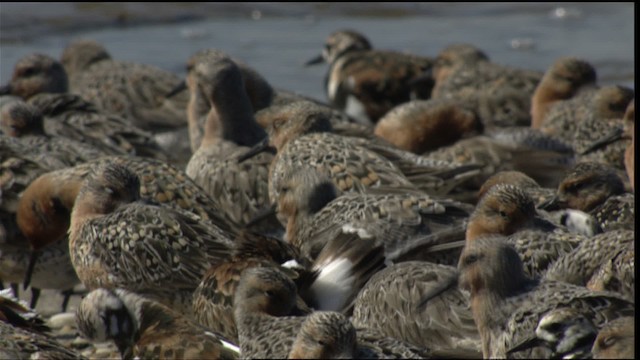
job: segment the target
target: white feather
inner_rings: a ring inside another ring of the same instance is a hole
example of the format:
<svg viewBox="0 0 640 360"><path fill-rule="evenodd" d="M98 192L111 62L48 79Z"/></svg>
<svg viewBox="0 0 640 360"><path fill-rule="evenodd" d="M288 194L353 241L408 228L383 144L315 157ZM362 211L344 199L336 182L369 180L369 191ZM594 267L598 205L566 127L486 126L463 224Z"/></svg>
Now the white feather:
<svg viewBox="0 0 640 360"><path fill-rule="evenodd" d="M353 265L347 258L338 258L323 266L318 277L312 285L311 290L318 302L319 306L317 310L328 311L339 311L343 307L347 297L351 291L353 284L353 279L351 272Z"/></svg>

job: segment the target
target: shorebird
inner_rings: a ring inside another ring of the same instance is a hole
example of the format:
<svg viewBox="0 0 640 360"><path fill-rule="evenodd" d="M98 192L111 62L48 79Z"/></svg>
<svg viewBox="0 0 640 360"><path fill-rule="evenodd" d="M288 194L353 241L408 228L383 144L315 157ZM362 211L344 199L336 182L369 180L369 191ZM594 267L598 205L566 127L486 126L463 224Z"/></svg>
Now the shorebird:
<svg viewBox="0 0 640 360"><path fill-rule="evenodd" d="M44 334L48 333L51 329L46 324L44 320L33 309L28 307L11 294L11 289L0 290L0 322L4 322L23 329Z"/></svg>
<svg viewBox="0 0 640 360"><path fill-rule="evenodd" d="M368 188L384 186L420 189L431 195L445 195L459 184L465 182L477 174L477 166L471 165L462 166L450 162L430 160L398 149L390 145L361 138L335 135L331 133L331 124L326 112L321 111L314 107L300 107L295 115L280 121L274 121L269 129L269 137L255 146L248 152L240 157L238 161L243 161L262 152L271 146L278 150L270 168L269 183L269 196L273 202L278 196L277 190L284 179L283 175L291 166L308 165L330 176L341 191L363 191Z"/></svg>
<svg viewBox="0 0 640 360"><path fill-rule="evenodd" d="M24 57L19 60L14 67L12 78L9 83L0 87L0 95L14 95L26 100L39 93L65 93L68 89L68 80L67 75L62 65L54 59L46 55L40 54L32 54Z"/></svg>
<svg viewBox="0 0 640 360"><path fill-rule="evenodd" d="M7 291L0 291L0 358L5 359L85 359L70 349L57 342L49 336L50 329L40 317L30 309L26 307L15 298L7 294Z"/></svg>
<svg viewBox="0 0 640 360"><path fill-rule="evenodd" d="M17 207L16 216L17 225L29 244L29 248L9 248L4 251L7 256L16 257L15 262L22 265L15 270L20 270L26 284L30 283L31 274L25 270L30 265L35 273L34 286L42 286L66 289L79 282L70 262L68 243L66 237L70 222L70 215L83 182L97 166L114 163L126 166L140 176L142 185L140 191L141 198L177 209L191 212L225 231L234 232L238 227L231 220L224 217L211 198L207 195L181 171L159 160L145 158L118 156L102 158L70 168L62 169L46 173L31 182L22 194ZM55 271L47 270L55 265Z"/></svg>
<svg viewBox="0 0 640 360"><path fill-rule="evenodd" d="M433 67L433 77L435 82L432 94L434 95L439 92L438 87L445 83L447 78L451 75L454 68L460 65L472 65L478 63L478 62L489 61L489 57L480 49L468 43L455 43L447 46L439 52L435 59Z"/></svg>
<svg viewBox="0 0 640 360"><path fill-rule="evenodd" d="M471 45L465 44L454 44L442 50L435 60L434 71L435 83L432 93L432 98L464 98L479 91L494 91L509 89L519 92L526 96L531 96L543 75L537 71L514 68L490 62L485 53Z"/></svg>
<svg viewBox="0 0 640 360"><path fill-rule="evenodd" d="M300 359L379 358L428 358L445 357L438 354L432 354L428 349L415 347L384 336L374 330L363 328L355 328L347 318L340 314L333 312L315 312L306 316L296 336L288 356L289 359Z"/></svg>
<svg viewBox="0 0 640 360"><path fill-rule="evenodd" d="M480 167L480 174L471 181L466 182L464 186L471 187L473 191L477 190L487 178L500 171L520 171L536 180L540 185L556 187L567 168L575 163L575 155L573 149L565 142L532 129L520 127L511 127L485 132L484 134L459 140L452 145L434 150L423 154L424 158L441 161L456 162L460 164L475 164Z"/></svg>
<svg viewBox="0 0 640 360"><path fill-rule="evenodd" d="M99 109L93 104L74 94L67 93L63 94L49 94L43 93L30 98L29 103L37 108L43 115L45 132L50 135L85 142L111 154L120 155L133 155L166 160L171 157L159 144L150 132L145 131L135 126L123 118Z"/></svg>
<svg viewBox="0 0 640 360"><path fill-rule="evenodd" d="M617 229L635 229L634 195L625 191L624 183L616 170L609 165L591 162L583 162L577 164L567 172L564 178L560 183L555 197L540 205L541 209L552 210L567 208L579 210L589 213L595 218L601 228L605 231Z"/></svg>
<svg viewBox="0 0 640 360"><path fill-rule="evenodd" d="M117 346L123 359L144 358L183 359L196 358L237 359L239 355L238 347L204 327L197 325L173 309L123 289L109 289L98 288L89 293L82 301L76 313L76 319L79 331L85 337L92 340L102 341L113 340Z"/></svg>
<svg viewBox="0 0 640 360"><path fill-rule="evenodd" d="M525 191L532 199L537 207L550 200L555 196L555 189L541 187L536 181L520 171L501 171L488 178L478 192L477 199L481 199L489 190L492 187L499 184L507 184L514 185ZM539 209L536 211L541 217L557 225L565 226L569 232L590 237L602 232L602 230L594 217L586 213L579 210L567 209L549 212Z"/></svg>
<svg viewBox="0 0 640 360"><path fill-rule="evenodd" d="M61 64L49 56L36 54L27 56L20 59L14 68L12 80L0 92L7 91L18 96L37 108L44 118L44 133L53 137L62 137L86 143L112 154L135 154L165 159L166 155L149 133L142 130L117 115L98 109L93 103L83 100L80 96L68 93L68 86L67 75Z"/></svg>
<svg viewBox="0 0 640 360"><path fill-rule="evenodd" d="M600 138L590 144L582 153L584 155L588 154L612 143L616 143L620 140L631 140L627 143L624 155L624 167L626 171L632 191L634 191L634 164L635 134L634 130L635 116L635 102L633 99L627 107L623 118L624 126L615 126L610 133L602 135Z"/></svg>
<svg viewBox="0 0 640 360"><path fill-rule="evenodd" d="M562 227L554 224L537 213L531 198L525 191L513 185L507 184L497 184L491 188L480 200L468 220L466 232L466 243L472 242L482 237L496 235L506 236L507 242L518 250L525 268L525 273L531 276L540 276L553 262L564 254L571 252L580 243L585 240L585 236L570 232Z"/></svg>
<svg viewBox="0 0 640 360"><path fill-rule="evenodd" d="M52 154L71 166L103 156L116 154L116 151L106 151L88 144L78 141L72 139L47 135L44 130L43 116L37 108L32 105L20 101L16 101L9 104L2 108L2 117L0 122L0 126L5 134L16 138L35 151Z"/></svg>
<svg viewBox="0 0 640 360"><path fill-rule="evenodd" d="M581 313L575 309L568 307L562 307L550 311L540 318L539 322L535 330L535 336L520 343L508 350L507 354L525 350L532 347L541 346L548 348L551 354L544 354L552 358L572 359L575 358L590 358L592 345L594 344L598 331L591 321Z"/></svg>
<svg viewBox="0 0 640 360"><path fill-rule="evenodd" d="M591 115L579 121L573 134L572 145L579 157L579 162L599 162L607 164L621 170L625 170L625 150L631 142L631 134L624 136L623 131L625 124L626 113L622 107L627 108L634 95L633 90L628 89L617 86L601 87L593 97L591 106L595 109ZM622 136L605 141L600 140L618 131ZM621 96L621 100L614 99ZM626 101L625 105L621 104Z"/></svg>
<svg viewBox="0 0 640 360"><path fill-rule="evenodd" d="M89 290L101 287L121 287L150 297L187 314L191 313L192 294L207 269L212 265L229 259L233 236L223 229L190 212L140 201L140 179L126 167L112 163L97 167L80 189L72 211L69 233L69 247L72 263L80 279Z"/></svg>
<svg viewBox="0 0 640 360"><path fill-rule="evenodd" d="M202 324L213 330L218 331L228 339L237 341L238 337L232 306L236 289L242 272L253 267L278 269L293 279L299 289L299 293L295 305L287 315L305 315L310 313L312 308L316 310L348 312L355 297L364 284L384 263L383 248L375 245L373 239L363 239L352 233L340 233L330 240L313 262L300 254L297 248L280 240L244 233L236 241L236 247L231 261L214 266L207 272L194 294L193 307L196 319Z"/></svg>
<svg viewBox="0 0 640 360"><path fill-rule="evenodd" d="M22 193L32 181L40 175L51 170L63 168L68 165L57 156L28 146L17 139L0 134L0 218L1 224L0 231L0 279L12 283L12 288L17 289L17 283L22 283L28 270L32 250L26 239L20 230L16 221L16 213ZM66 244L60 244L42 257L49 265L36 267L32 270L37 273L37 277L32 288L32 308L36 305L40 291L36 286L61 290L67 290L77 282L73 268L68 266L58 266L65 263L58 260L59 256L65 253ZM45 270L49 266L57 268L55 272Z"/></svg>
<svg viewBox="0 0 640 360"><path fill-rule="evenodd" d="M289 277L277 269L273 268L253 268L243 271L234 299L234 315L238 329L241 357L246 358L285 358L290 354L293 345L306 317L284 316L290 312L295 303L296 293L296 285ZM362 351L370 357L388 355L405 358L409 357L416 358L425 355L413 351L401 342L365 331L357 331L356 337L361 347L366 347ZM342 315L327 315L339 319ZM357 357L361 357L359 349Z"/></svg>
<svg viewBox="0 0 640 360"><path fill-rule="evenodd" d="M590 278L585 287L595 291L611 291L619 293L630 299L635 299L635 241L627 242L614 256L609 260L604 262L600 267Z"/></svg>
<svg viewBox="0 0 640 360"><path fill-rule="evenodd" d="M594 359L608 359L635 358L635 317L622 317L609 322L604 325L599 332L591 351Z"/></svg>
<svg viewBox="0 0 640 360"><path fill-rule="evenodd" d="M605 323L619 317L632 315L635 311L633 303L614 293L604 292L593 292L585 288L562 282L550 281L540 281L526 277L519 253L501 237L483 237L467 244L461 256L458 267L460 275L444 282L431 293L424 296L423 302L428 301L438 294L458 283L460 287L471 291L471 306L474 318L482 340L483 357L505 357L508 350L533 334L541 319L548 311L562 307L570 307L592 321L596 327L600 327ZM535 356L537 350L533 349L533 353L516 353L512 356Z"/></svg>
<svg viewBox="0 0 640 360"><path fill-rule="evenodd" d="M324 62L329 63L329 70L325 78L325 85L328 99L333 106L344 111L350 116L365 124L377 122L379 118L396 105L408 101L413 98L428 99L431 92L432 80L422 75L431 69L434 61L430 58L390 51L373 50L371 44L365 36L353 30L339 30L332 33L327 37L322 54L308 61L305 65L312 65Z"/></svg>
<svg viewBox="0 0 640 360"><path fill-rule="evenodd" d="M628 298L633 299L635 292L634 249L634 232L629 230L613 230L585 239L574 249L555 260L548 268L544 275L546 279L565 282L581 286L586 286L590 284L589 288L600 291L604 290L615 291Z"/></svg>
<svg viewBox="0 0 640 360"><path fill-rule="evenodd" d="M180 78L174 74L154 66L115 60L101 44L91 40L76 40L65 48L61 57L61 62L69 75L70 82L69 91L96 105L101 110L120 116L139 128L152 133L155 141L169 155L172 162L184 167L191 153L188 143L188 132L186 118L188 95L184 91L169 97L170 92L180 83Z"/></svg>
<svg viewBox="0 0 640 360"><path fill-rule="evenodd" d="M83 356L57 342L46 335L41 334L22 329L0 320L0 358L9 359L85 359Z"/></svg>
<svg viewBox="0 0 640 360"><path fill-rule="evenodd" d="M388 336L422 348L445 351L452 351L456 349L461 357L477 357L481 356L480 338L471 311L468 294L456 288L448 290L437 299L430 300L422 309L415 308L424 293L456 273L455 267L419 261L409 261L395 264L375 274L360 292L355 301L352 322L357 326L372 328Z"/></svg>
<svg viewBox="0 0 640 360"><path fill-rule="evenodd" d="M455 101L435 99L428 100L414 100L398 105L386 113L377 123L375 127L375 134L401 149L418 154L454 143L461 138L470 137L482 132L483 124L479 117L470 106L466 107Z"/></svg>
<svg viewBox="0 0 640 360"><path fill-rule="evenodd" d="M190 110L195 103L206 102L210 108L206 117L205 128L201 143L187 165L186 173L209 194L236 223L246 225L269 205L268 190L268 168L273 158L272 154L261 154L247 162L239 163L235 160L239 155L247 152L249 148L266 137L266 133L256 122L253 116L253 109L245 88L240 69L229 57L220 51L204 50L193 55L189 61L189 70L187 78L190 92ZM274 219L274 225L266 224L264 231L278 233L280 227ZM189 111L189 126L197 126L198 118L194 111Z"/></svg>
<svg viewBox="0 0 640 360"><path fill-rule="evenodd" d="M553 125L554 121L547 118L553 117L552 109L557 104L564 100L570 99L580 92L588 92L595 88L596 80L596 72L592 65L583 60L572 57L564 57L556 60L553 65L549 68L536 88L532 98L531 112L532 120L531 127L537 129L543 126L547 127ZM558 107L557 113L561 113L561 107Z"/></svg>
<svg viewBox="0 0 640 360"><path fill-rule="evenodd" d="M69 75L71 92L79 95L95 104L100 108L123 117L142 129L155 132L175 130L186 126L186 117L185 112L188 100L186 92L167 99L167 95L180 81L179 77L169 72L150 65L114 60L102 45L92 40L76 40L65 48L61 57L61 62Z"/></svg>
<svg viewBox="0 0 640 360"><path fill-rule="evenodd" d="M608 119L622 118L629 103L634 97L634 90L620 86L612 86L598 87L596 83L596 72L592 65L585 61L571 57L565 57L557 60L548 70L537 88L532 100L531 112L532 116L532 128L540 130L546 134L553 135L570 142L578 150L582 148L584 141L590 139L593 135L594 130L602 128L599 122Z"/></svg>
<svg viewBox="0 0 640 360"><path fill-rule="evenodd" d="M428 252L428 246L449 242L453 239L461 240L464 236L464 221L473 208L469 206L452 200L442 199L437 200L420 192L409 189L387 188L383 187L372 189L362 193L341 193L329 177L311 167L299 166L291 166L283 175L282 185L274 190L278 195L276 203L277 216L286 228L285 240L298 247L311 258L315 258L325 244L332 236L320 237L314 236L334 227L333 234L341 232L356 232L363 237L375 238L379 245L384 246L386 258L394 262L403 256L403 247L419 238ZM417 249L413 249L414 256Z"/></svg>

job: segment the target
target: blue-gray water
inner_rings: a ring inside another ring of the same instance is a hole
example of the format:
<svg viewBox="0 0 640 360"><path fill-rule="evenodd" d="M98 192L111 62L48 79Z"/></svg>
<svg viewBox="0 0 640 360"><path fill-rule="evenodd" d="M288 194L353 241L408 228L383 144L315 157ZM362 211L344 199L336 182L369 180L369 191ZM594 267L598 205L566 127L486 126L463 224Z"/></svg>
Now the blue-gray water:
<svg viewBox="0 0 640 360"><path fill-rule="evenodd" d="M396 50L434 56L445 46L454 42L472 43L484 50L494 62L544 71L557 57L570 55L586 59L596 66L601 84L616 83L634 87L634 3L452 3L222 3L141 3L125 4L75 3L41 4L1 3L0 8L0 85L8 82L14 64L21 57L35 51L59 57L65 45L75 38L91 38L102 42L116 59L149 63L183 75L184 63L191 54L203 48L218 48L248 63L264 75L275 87L287 89L325 100L321 83L327 66L304 68L302 63L320 52L325 36L338 28L353 28L365 34L376 48Z"/></svg>

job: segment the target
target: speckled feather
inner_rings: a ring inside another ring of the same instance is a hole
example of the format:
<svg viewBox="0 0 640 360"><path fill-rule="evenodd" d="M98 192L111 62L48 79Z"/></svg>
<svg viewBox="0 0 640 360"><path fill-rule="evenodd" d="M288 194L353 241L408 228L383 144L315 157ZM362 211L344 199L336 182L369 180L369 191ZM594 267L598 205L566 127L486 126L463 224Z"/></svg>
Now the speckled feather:
<svg viewBox="0 0 640 360"><path fill-rule="evenodd" d="M359 294L356 300L352 320L355 325L371 327L389 336L417 346L435 349L449 349L456 348L471 355L480 353L480 338L471 313L468 294L457 289L449 290L436 299L431 300L424 309L416 309L422 295L439 282L455 274L455 268L431 263L410 261L396 264L375 274Z"/></svg>

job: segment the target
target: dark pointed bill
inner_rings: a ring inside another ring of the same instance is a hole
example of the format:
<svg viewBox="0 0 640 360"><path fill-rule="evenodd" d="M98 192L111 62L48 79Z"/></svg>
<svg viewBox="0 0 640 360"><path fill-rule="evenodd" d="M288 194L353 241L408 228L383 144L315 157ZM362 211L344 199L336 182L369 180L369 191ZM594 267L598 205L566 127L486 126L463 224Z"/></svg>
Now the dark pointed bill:
<svg viewBox="0 0 640 360"><path fill-rule="evenodd" d="M27 289L30 284L34 269L39 256L39 251L35 250L32 250L30 256L28 267L25 276L23 284L23 289Z"/></svg>
<svg viewBox="0 0 640 360"><path fill-rule="evenodd" d="M270 146L269 141L269 137L267 136L262 140L255 145L249 150L244 154L239 156L237 159L237 163L241 163L269 149L274 149Z"/></svg>
<svg viewBox="0 0 640 360"><path fill-rule="evenodd" d="M187 84L185 80L183 80L167 94L165 96L166 98L170 98L187 89Z"/></svg>
<svg viewBox="0 0 640 360"><path fill-rule="evenodd" d="M429 68L419 75L415 77L408 82L409 86L414 86L435 81L433 77L433 69Z"/></svg>
<svg viewBox="0 0 640 360"><path fill-rule="evenodd" d="M307 61L304 65L307 66L316 65L324 62L324 58L323 58L322 54L321 54Z"/></svg>
<svg viewBox="0 0 640 360"><path fill-rule="evenodd" d="M617 127L608 134L597 140L588 147L588 148L581 152L581 155L585 155L592 152L600 149L610 144L623 138L624 131L622 127Z"/></svg>
<svg viewBox="0 0 640 360"><path fill-rule="evenodd" d="M458 286L458 273L456 272L455 274L445 279L441 282L425 293L422 297L416 308L420 311L423 310L428 302L452 288Z"/></svg>
<svg viewBox="0 0 640 360"><path fill-rule="evenodd" d="M507 355L511 354L515 352L523 351L531 348L544 345L544 341L537 337L530 337L532 338L527 338L523 340L519 343L509 349L506 353Z"/></svg>
<svg viewBox="0 0 640 360"><path fill-rule="evenodd" d="M546 210L547 211L552 211L559 210L561 209L562 201L557 197L559 196L554 196L554 197L542 203L538 206L538 209Z"/></svg>

